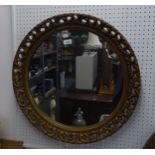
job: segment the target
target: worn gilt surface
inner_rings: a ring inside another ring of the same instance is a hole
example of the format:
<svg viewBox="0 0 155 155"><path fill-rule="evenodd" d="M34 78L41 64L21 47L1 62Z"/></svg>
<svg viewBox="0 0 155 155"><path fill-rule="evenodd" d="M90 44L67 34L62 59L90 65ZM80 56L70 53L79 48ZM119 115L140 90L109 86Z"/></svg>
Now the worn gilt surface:
<svg viewBox="0 0 155 155"><path fill-rule="evenodd" d="M49 18L39 24L30 31L23 40L18 49L14 61L12 75L13 73L13 85L18 104L23 112L32 124L44 133L49 136L58 140L71 143L88 143L97 141L103 139L108 136L109 136L118 130L128 119L132 113L136 105L139 96L140 90L140 74L138 65L137 60L132 49L124 37L113 27L104 21L91 16L80 14L65 14ZM49 32L54 30L55 28L62 27L67 26L77 25L82 27L86 27L90 28L108 38L116 45L119 50L118 51L123 57L125 65L127 66L127 70L129 79L128 87L126 91L127 97L123 101L122 107L118 110L116 114L108 121L102 125L93 128L86 131L78 130L80 131L72 131L62 127L61 128L56 126L55 123L52 123L44 119L36 110L31 102L30 97L26 89L25 76L26 78L25 71L25 65L27 61L27 58L31 51L30 49L32 45L36 42L38 38Z"/></svg>

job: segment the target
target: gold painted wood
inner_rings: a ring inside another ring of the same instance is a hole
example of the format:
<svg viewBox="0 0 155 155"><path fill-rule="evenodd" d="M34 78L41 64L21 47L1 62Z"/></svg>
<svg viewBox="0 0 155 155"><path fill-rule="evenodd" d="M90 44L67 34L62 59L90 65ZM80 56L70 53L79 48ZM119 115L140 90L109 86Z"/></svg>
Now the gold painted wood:
<svg viewBox="0 0 155 155"><path fill-rule="evenodd" d="M45 134L55 139L70 143L91 143L105 138L111 135L119 129L129 118L133 112L137 103L140 92L140 73L138 63L134 53L131 47L123 35L117 30L112 26L104 21L97 18L93 16L81 14L69 13L56 16L49 18L40 23L31 30L25 37L21 43L16 53L13 65L12 75L14 91L19 105L21 109L30 122L37 128ZM78 28L87 30L92 32L107 40L113 48L119 57L122 65L123 75L123 90L121 98L119 103L116 108L111 114L109 118L101 122L85 127L78 128L65 125L55 121L53 121L37 108L36 104L30 92L28 81L28 65L29 67L31 57L33 56L39 44L50 35L64 29L72 29L74 28Z"/></svg>

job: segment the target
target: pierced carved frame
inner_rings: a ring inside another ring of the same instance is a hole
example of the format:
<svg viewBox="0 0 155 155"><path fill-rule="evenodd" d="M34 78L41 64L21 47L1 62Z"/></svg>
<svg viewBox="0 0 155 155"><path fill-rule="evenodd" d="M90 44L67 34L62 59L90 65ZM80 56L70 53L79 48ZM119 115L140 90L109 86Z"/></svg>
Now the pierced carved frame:
<svg viewBox="0 0 155 155"><path fill-rule="evenodd" d="M40 23L31 30L25 37L21 43L14 58L12 74L13 86L16 98L19 105L22 111L31 123L37 128L45 134L55 139L60 140L64 142L80 144L83 143L91 143L105 138L111 135L117 131L129 118L133 112L137 103L140 92L140 72L137 60L133 51L131 47L123 35L117 30L112 26L106 22L93 16L82 14L73 13L64 14L55 16L47 19ZM50 35L60 30L67 29L76 28L82 28L93 32L106 39L113 47L116 51L119 57L122 64L123 76L124 79L123 84L123 92L119 103L115 110L111 114L109 118L99 123L90 126L78 128L73 127L62 124L51 120L37 108L30 92L28 84L28 68L31 58L35 51L35 50L42 40L46 38Z"/></svg>

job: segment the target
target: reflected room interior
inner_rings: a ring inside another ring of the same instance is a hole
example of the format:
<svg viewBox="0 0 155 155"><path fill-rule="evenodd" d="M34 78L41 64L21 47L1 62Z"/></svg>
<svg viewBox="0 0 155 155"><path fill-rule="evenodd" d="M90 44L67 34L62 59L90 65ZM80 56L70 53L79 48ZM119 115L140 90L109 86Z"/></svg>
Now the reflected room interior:
<svg viewBox="0 0 155 155"><path fill-rule="evenodd" d="M31 60L29 67L29 85L31 92L36 104L40 109L44 113L51 119L66 125L73 126L85 126L92 125L108 118L112 112L113 112L120 100L121 95L123 87L123 76L120 62L118 57L114 50L106 40L102 38L91 32L86 31L78 29L73 29L71 30L64 30L51 35L47 39L42 42L36 50Z"/></svg>

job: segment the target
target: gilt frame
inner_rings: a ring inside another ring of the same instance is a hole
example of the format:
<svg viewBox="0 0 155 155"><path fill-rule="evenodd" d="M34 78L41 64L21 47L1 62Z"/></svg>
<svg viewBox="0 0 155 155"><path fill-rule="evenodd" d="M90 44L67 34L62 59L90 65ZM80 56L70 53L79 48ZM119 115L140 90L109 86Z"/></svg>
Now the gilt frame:
<svg viewBox="0 0 155 155"><path fill-rule="evenodd" d="M90 143L106 138L114 133L125 124L133 112L136 106L140 92L140 87L141 83L140 78L140 72L137 60L133 50L123 35L115 28L106 22L93 16L83 14L75 13L68 13L51 17L43 21L34 27L25 37L19 46L14 59L12 73L13 86L16 98L21 110L32 124L38 129L48 136L61 141L71 143L81 144L82 143ZM82 127L78 128L65 125L51 120L42 112L37 107L34 100L31 95L28 83L28 67L30 63L30 60L36 49L41 42L50 35L60 30L67 29L71 29L74 28L82 28L90 31L104 38L112 45L119 57L122 64L123 78L123 91L118 105L116 108L106 120L86 127Z"/></svg>

